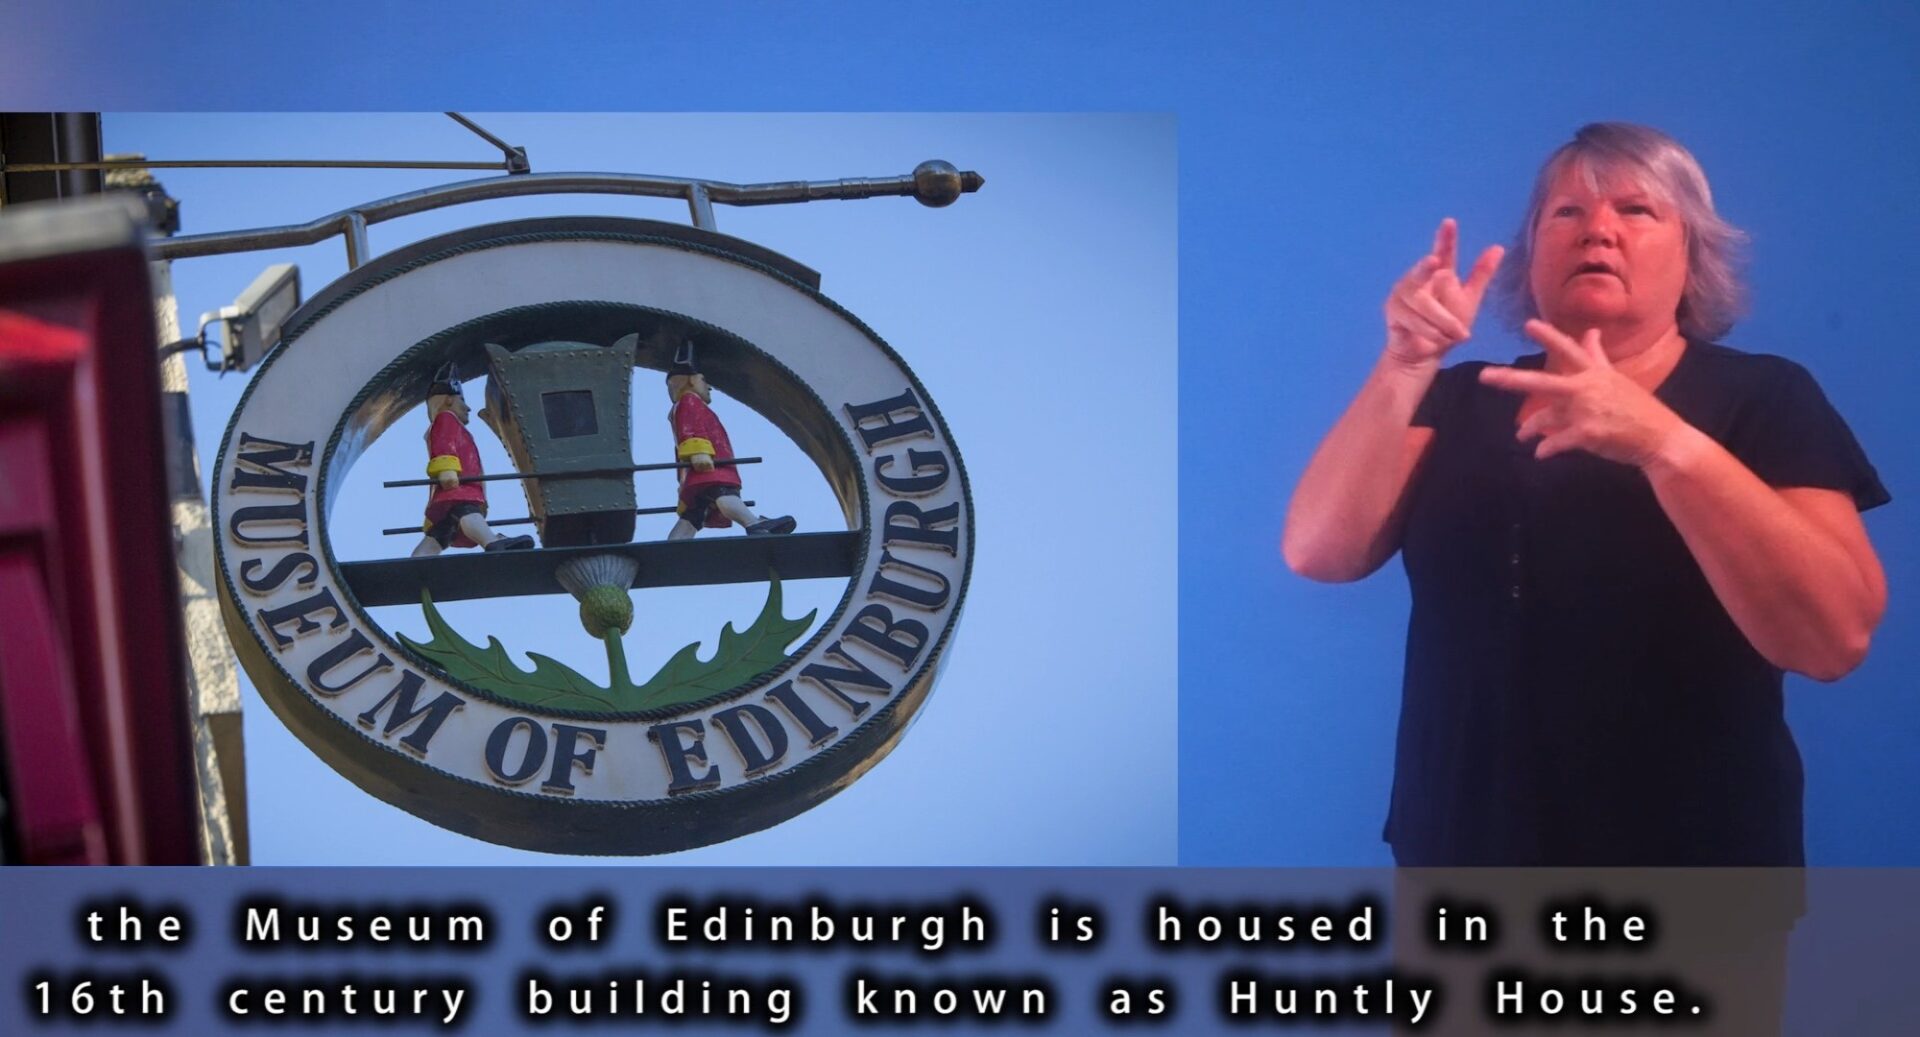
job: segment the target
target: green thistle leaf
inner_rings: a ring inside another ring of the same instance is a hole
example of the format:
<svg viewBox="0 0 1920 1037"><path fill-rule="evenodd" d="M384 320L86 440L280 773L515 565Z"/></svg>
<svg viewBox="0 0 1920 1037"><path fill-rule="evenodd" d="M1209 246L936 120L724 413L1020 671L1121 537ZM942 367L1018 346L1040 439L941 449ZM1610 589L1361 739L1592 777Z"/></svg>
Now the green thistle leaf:
<svg viewBox="0 0 1920 1037"><path fill-rule="evenodd" d="M745 631L735 632L731 622L723 629L713 659L703 662L698 659L699 642L687 645L674 655L652 678L634 690L637 709L653 709L683 704L707 698L747 682L785 661L787 647L811 626L817 609L798 619L783 619L781 583L776 575L770 579L768 597L758 617Z"/></svg>
<svg viewBox="0 0 1920 1037"><path fill-rule="evenodd" d="M535 667L531 672L520 670L498 639L490 636L484 649L469 642L452 629L433 604L429 593L422 591L422 607L433 638L424 644L402 634L397 635L407 646L429 660L453 678L509 700L534 706L595 711L621 710L610 690L599 686L562 663L540 654L528 653Z"/></svg>
<svg viewBox="0 0 1920 1037"><path fill-rule="evenodd" d="M408 647L443 670L449 677L508 700L538 707L617 712L657 709L698 701L734 688L783 663L787 647L812 625L817 609L798 619L783 618L781 583L776 575L770 579L767 601L752 624L740 632L730 623L723 628L712 660L699 660L700 641L683 647L648 681L636 687L626 675L624 651L618 636L606 637L613 687L601 687L561 662L541 653L526 653L534 668L529 672L515 664L499 640L489 635L485 648L468 641L452 629L423 590L422 607L432 638L424 644L403 634L397 635Z"/></svg>

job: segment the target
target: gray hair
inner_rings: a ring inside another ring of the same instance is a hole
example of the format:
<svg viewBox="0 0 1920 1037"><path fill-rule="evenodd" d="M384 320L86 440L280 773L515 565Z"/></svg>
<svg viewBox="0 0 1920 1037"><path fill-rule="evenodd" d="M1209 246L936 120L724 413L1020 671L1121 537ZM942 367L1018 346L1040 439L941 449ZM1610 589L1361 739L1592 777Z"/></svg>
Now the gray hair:
<svg viewBox="0 0 1920 1037"><path fill-rule="evenodd" d="M1580 169L1590 189L1599 190L1602 182L1620 176L1631 177L1677 209L1686 233L1688 259L1687 282L1676 316L1679 330L1688 337L1711 340L1725 335L1744 311L1746 291L1737 269L1747 235L1715 213L1709 184L1697 160L1680 143L1658 130L1629 123L1609 122L1583 125L1572 140L1555 151L1539 170L1524 218L1496 282L1505 313L1515 326L1539 314L1529 283L1534 232L1554 181L1570 165Z"/></svg>

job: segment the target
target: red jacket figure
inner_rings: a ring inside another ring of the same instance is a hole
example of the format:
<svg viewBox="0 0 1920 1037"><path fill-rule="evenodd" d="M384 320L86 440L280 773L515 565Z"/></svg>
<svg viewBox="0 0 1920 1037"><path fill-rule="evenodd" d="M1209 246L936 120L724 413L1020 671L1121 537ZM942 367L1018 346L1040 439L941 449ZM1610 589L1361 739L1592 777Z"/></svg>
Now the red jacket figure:
<svg viewBox="0 0 1920 1037"><path fill-rule="evenodd" d="M679 470L678 520L667 538L676 541L694 536L700 528L725 528L738 521L749 535L790 534L796 527L793 517L762 518L740 499L741 480L736 466L723 463L735 457L727 433L709 406L711 390L693 359L693 344L687 340L677 349L667 376L667 391L673 403L669 416L676 443L675 459L689 466Z"/></svg>
<svg viewBox="0 0 1920 1037"><path fill-rule="evenodd" d="M422 539L413 552L413 557L432 557L448 547L482 547L488 551L531 549L534 539L527 536L504 537L490 529L485 519L487 500L483 483L461 481L484 474L475 441L465 427L469 411L461 391L461 384L449 363L435 376L427 392L427 407L431 422L426 436L429 459L425 472L433 483L425 513Z"/></svg>
<svg viewBox="0 0 1920 1037"><path fill-rule="evenodd" d="M669 414L676 442L676 459L684 462L703 454L711 460L727 460L734 456L725 428L699 393L690 389L680 394ZM716 464L704 473L693 468L680 469L679 512L685 514L695 507L709 487L728 487L737 493L742 483L736 466ZM711 528L726 528L732 523L718 508L708 508L705 525Z"/></svg>
<svg viewBox="0 0 1920 1037"><path fill-rule="evenodd" d="M439 411L432 421L427 437L429 460L426 471L429 478L437 479L442 471L468 477L484 474L475 440L450 407ZM450 489L435 483L424 515L428 525L440 522L456 503L477 504L484 513L487 503L484 483L461 482ZM451 546L468 547L478 546L462 532L456 532Z"/></svg>

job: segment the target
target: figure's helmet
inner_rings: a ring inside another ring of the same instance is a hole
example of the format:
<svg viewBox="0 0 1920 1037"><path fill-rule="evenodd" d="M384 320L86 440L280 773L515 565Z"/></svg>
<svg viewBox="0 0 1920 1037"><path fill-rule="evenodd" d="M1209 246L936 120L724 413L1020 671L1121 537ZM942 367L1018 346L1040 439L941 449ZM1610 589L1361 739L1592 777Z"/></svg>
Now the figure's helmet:
<svg viewBox="0 0 1920 1037"><path fill-rule="evenodd" d="M694 345L691 339L685 339L676 349L672 361L665 375L669 378L698 375L700 372L694 358Z"/></svg>
<svg viewBox="0 0 1920 1037"><path fill-rule="evenodd" d="M426 397L429 398L440 395L462 396L462 384L456 373L452 361L441 366L435 374L426 392Z"/></svg>

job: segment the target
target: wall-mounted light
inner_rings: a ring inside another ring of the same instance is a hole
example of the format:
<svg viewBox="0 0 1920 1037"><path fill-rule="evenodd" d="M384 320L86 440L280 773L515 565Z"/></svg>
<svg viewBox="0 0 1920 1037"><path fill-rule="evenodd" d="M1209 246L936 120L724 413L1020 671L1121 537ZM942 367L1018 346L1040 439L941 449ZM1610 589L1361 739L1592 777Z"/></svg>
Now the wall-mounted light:
<svg viewBox="0 0 1920 1037"><path fill-rule="evenodd" d="M209 330L214 324L222 324L225 328L219 360L207 359L208 369L218 371L245 371L258 362L280 340L284 322L301 304L299 269L292 263L269 265L231 305L202 315L196 336L163 347L162 356L196 347L206 356Z"/></svg>

